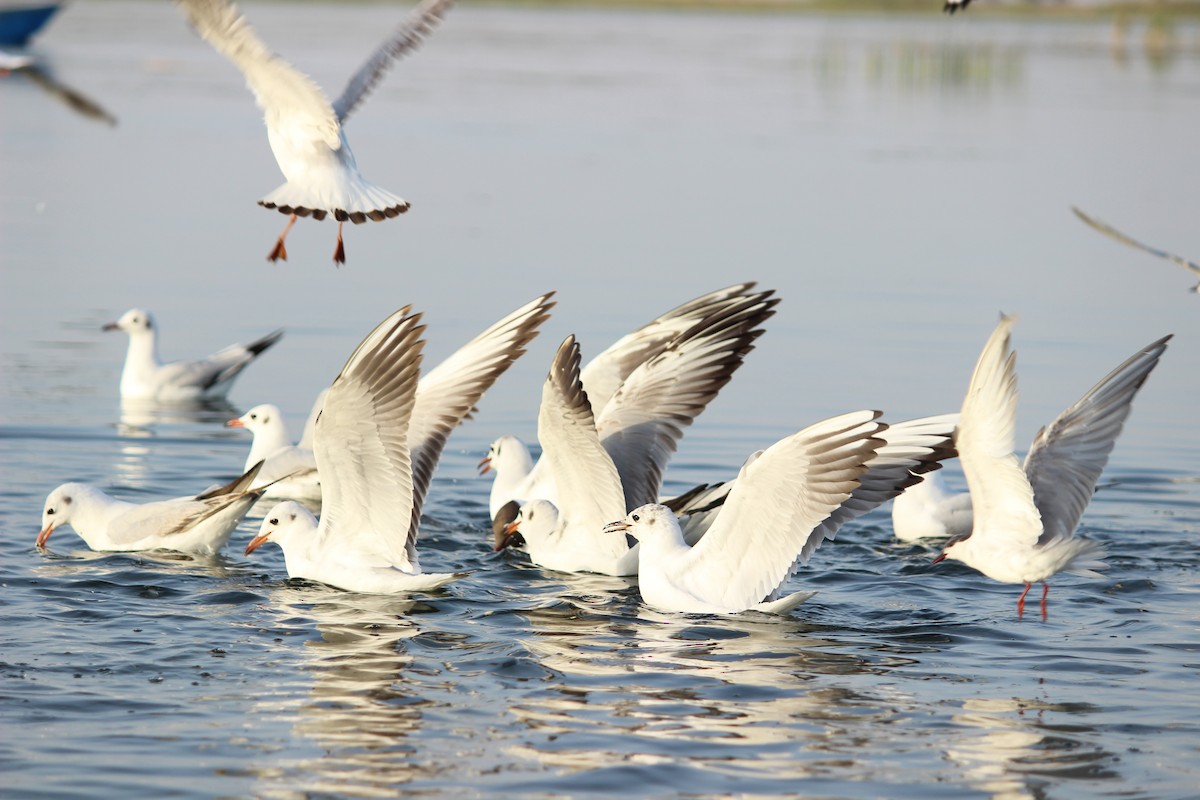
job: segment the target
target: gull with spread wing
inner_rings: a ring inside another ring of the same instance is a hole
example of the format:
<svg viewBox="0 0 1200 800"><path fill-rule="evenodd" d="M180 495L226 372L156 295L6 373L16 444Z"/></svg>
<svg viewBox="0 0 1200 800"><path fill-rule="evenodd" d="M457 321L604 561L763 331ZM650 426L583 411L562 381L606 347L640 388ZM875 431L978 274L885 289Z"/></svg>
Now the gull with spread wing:
<svg viewBox="0 0 1200 800"><path fill-rule="evenodd" d="M93 551L139 551L164 549L201 555L214 555L224 546L241 520L263 493L261 489L250 489L261 467L260 463L227 485L206 491L196 496L139 504L114 499L96 486L80 483L70 483L59 486L47 497L42 518L42 528L36 540L36 547L43 548L55 529L65 524L72 528Z"/></svg>
<svg viewBox="0 0 1200 800"><path fill-rule="evenodd" d="M679 336L692 330L697 323L744 304L749 297L767 299L773 292L752 292L756 282L745 282L711 292L680 305L621 338L582 367L580 378L594 415L598 418L622 385L638 367L661 353ZM487 455L480 463L481 474L495 471L489 502L489 512L497 529L502 529L512 516L509 510L501 521L501 509L509 502L521 503L530 499L551 499L556 495L551 471L541 462L534 462L527 446L517 436L505 435L492 442Z"/></svg>
<svg viewBox="0 0 1200 800"><path fill-rule="evenodd" d="M464 573L422 574L416 547L420 514L436 466L449 434L467 417L487 389L521 355L552 307L548 293L521 307L486 330L418 381L424 328L407 306L393 314L360 344L326 394L315 427L314 448L322 484L322 514L319 520L297 502L285 501L270 510L258 534L245 549L247 555L269 540L282 546L289 576L319 581L341 589L373 593L428 591L462 577Z"/></svg>
<svg viewBox="0 0 1200 800"><path fill-rule="evenodd" d="M116 321L103 326L104 331L122 330L128 335L129 341L120 386L121 400L183 403L222 398L228 393L234 380L246 366L279 340L284 332L279 329L252 342L230 346L206 358L192 361L161 362L157 347L157 322L149 311L134 308L126 312Z"/></svg>
<svg viewBox="0 0 1200 800"><path fill-rule="evenodd" d="M270 145L286 183L257 202L290 216L268 260L286 259L285 237L298 216L322 220L329 214L339 223L334 263L345 263L342 227L347 220L356 224L393 218L409 210L409 202L363 179L342 128L345 121L381 79L393 62L419 46L448 8L453 0L423 0L378 48L350 80L340 97L331 102L314 81L267 48L231 0L176 0L199 35L241 70L264 115Z"/></svg>
<svg viewBox="0 0 1200 800"><path fill-rule="evenodd" d="M599 415L594 415L580 378L580 349L573 336L567 338L557 352L544 386L537 429L543 458L554 478L556 497L530 499L503 531L495 549L522 544L535 564L560 571L628 575L637 571L637 553L623 541L603 535L603 525L627 510L658 499L663 473L687 426L706 408L738 367L763 329L759 325L773 313L776 299L755 295L700 322L632 373Z"/></svg>
<svg viewBox="0 0 1200 800"><path fill-rule="evenodd" d="M973 506L974 524L970 532L950 540L934 563L947 559L959 561L1000 582L1025 584L1018 602L1018 614L1023 615L1025 599L1033 582L1043 582L1041 610L1045 618L1049 577L1064 571L1099 578L1095 570L1105 568L1103 545L1074 537L1075 531L1131 408L1133 399L1165 351L1170 334L1136 352L1037 434L1022 466L1014 453L1014 434L1018 393L1011 334L1014 318L1003 315L977 361L962 408L956 441Z"/></svg>
<svg viewBox="0 0 1200 800"><path fill-rule="evenodd" d="M660 504L648 504L607 525L604 532L620 542L626 533L639 541L638 583L645 603L665 611L727 614L750 610L785 613L812 596L813 592L784 592L784 585L824 541L833 538L841 526L891 498L952 455L951 439L956 415L944 415L889 426L878 420L881 412L868 410L842 415L817 423L751 456L729 487L724 504L709 517L701 539L692 544L686 540L675 512Z"/></svg>

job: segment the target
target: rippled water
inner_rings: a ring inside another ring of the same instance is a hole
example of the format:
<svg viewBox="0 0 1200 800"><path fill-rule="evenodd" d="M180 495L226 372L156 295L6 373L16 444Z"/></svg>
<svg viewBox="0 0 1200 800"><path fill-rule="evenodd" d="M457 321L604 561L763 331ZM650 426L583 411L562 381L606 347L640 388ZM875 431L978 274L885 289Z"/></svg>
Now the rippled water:
<svg viewBox="0 0 1200 800"><path fill-rule="evenodd" d="M193 37L168 3L74 2L37 46L58 81L86 94L120 120L113 128L73 113L28 79L0 79L0 605L0 794L31 797L396 796L800 795L826 797L1187 797L1200 782L1197 425L1200 313L1185 272L1102 240L1068 214L1073 203L1145 239L1196 258L1195 141L1200 93L1200 29L1189 23L1157 39L1138 22L1118 41L1105 22L998 22L978 17L836 17L458 7L422 52L400 65L347 127L366 175L414 201L406 219L348 231L346 267L333 269L331 226L297 225L286 266L262 262L283 220L252 205L279 182L254 106L235 72ZM745 367L689 434L668 475L671 489L731 476L746 454L826 415L869 405L897 418L953 410L998 309L1020 313L1021 441L1137 348L1170 331L1178 335L1140 397L1081 530L1111 550L1105 579L1056 578L1047 621L1014 614L1017 591L952 563L931 567L928 549L892 542L886 508L865 518L819 552L798 582L820 592L790 617L665 615L641 606L633 581L549 573L488 549L487 484L473 470L491 438L511 431L532 439L539 384L556 342L576 331L589 354L680 300L746 278L776 289L785 300ZM433 361L514 307L552 287L561 301L543 335L451 439L426 507L421 545L426 569L475 571L440 594L408 598L364 597L288 581L278 549L202 562L168 554L95 554L64 530L43 554L33 548L43 496L60 482L88 479L131 499L187 494L237 473L249 443L219 423L253 403L276 402L297 431L313 398L372 324L405 302L426 310ZM166 357L194 356L284 325L288 336L240 379L229 406L199 414L121 415L115 392L124 344L98 328L135 303L158 312ZM263 37L334 91L399 13L386 5L248 5Z"/></svg>

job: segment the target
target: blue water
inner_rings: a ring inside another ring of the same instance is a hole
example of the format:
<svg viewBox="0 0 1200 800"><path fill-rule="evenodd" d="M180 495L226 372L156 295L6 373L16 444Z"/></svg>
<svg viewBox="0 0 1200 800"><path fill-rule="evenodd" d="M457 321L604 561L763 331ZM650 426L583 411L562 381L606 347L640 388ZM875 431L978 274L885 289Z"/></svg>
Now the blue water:
<svg viewBox="0 0 1200 800"><path fill-rule="evenodd" d="M1159 51L1136 20L1119 47L1107 22L525 9L457 7L421 52L400 64L346 127L365 174L414 202L404 219L347 230L347 265L332 266L333 227L301 222L290 236L288 264L263 261L284 220L253 205L280 182L254 105L236 72L192 35L169 3L78 1L57 18L34 48L56 77L118 118L115 128L74 113L21 75L0 79L0 759L5 797L633 796L994 797L1191 797L1200 783L1199 436L1194 418L1200 368L1200 309L1185 271L1100 238L1069 214L1072 203L1168 250L1199 257L1194 179L1200 94L1200 27L1181 23ZM1110 569L1101 581L1063 576L1052 581L1049 619L1014 613L1017 591L892 539L886 507L850 526L817 554L795 585L819 591L790 617L666 615L642 606L632 580L548 573L489 548L486 481L474 473L490 439L508 431L533 440L540 383L557 342L577 332L587 356L671 305L746 278L777 290L784 302L742 370L687 435L667 477L670 489L732 476L746 454L831 413L876 406L895 419L954 410L998 310L1019 314L1020 443L1133 351L1170 331L1177 337L1140 395L1080 532L1108 545ZM66 530L41 554L33 546L44 496L60 482L86 479L133 500L189 494L238 473L249 442L219 423L260 401L280 404L294 430L365 331L406 302L426 312L431 364L511 309L551 288L560 302L540 337L449 442L422 521L422 564L428 571L473 570L471 577L429 597L366 597L288 581L278 549L239 555L259 520L247 519L223 559L89 552ZM165 358L197 356L282 326L288 335L238 380L229 406L200 414L122 415L115 393L125 341L98 328L135 304L157 312ZM248 4L261 35L333 93L401 12L387 4Z"/></svg>

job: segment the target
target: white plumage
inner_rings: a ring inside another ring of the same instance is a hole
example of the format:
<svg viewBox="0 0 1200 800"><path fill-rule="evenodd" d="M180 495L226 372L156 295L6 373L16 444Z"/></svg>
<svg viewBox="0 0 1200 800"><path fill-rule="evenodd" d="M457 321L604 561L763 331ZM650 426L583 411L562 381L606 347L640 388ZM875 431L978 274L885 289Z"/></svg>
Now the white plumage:
<svg viewBox="0 0 1200 800"><path fill-rule="evenodd" d="M264 462L254 488L265 488L265 498L296 498L318 503L322 494L313 449L291 444L286 425L279 408L270 404L259 404L240 416L225 423L227 427L243 428L251 433L253 437L246 468L255 463Z"/></svg>
<svg viewBox="0 0 1200 800"><path fill-rule="evenodd" d="M341 96L331 102L316 83L274 53L261 40L231 0L177 0L195 31L241 71L263 113L271 149L287 182L260 200L259 204L291 216L268 259L286 259L285 238L297 216L310 216L320 221L330 214L339 222L334 262L345 262L341 224L348 220L356 224L392 218L409 210L409 202L362 178L342 127L348 116L364 99L394 61L418 46L440 19L453 0L424 0L351 78Z"/></svg>

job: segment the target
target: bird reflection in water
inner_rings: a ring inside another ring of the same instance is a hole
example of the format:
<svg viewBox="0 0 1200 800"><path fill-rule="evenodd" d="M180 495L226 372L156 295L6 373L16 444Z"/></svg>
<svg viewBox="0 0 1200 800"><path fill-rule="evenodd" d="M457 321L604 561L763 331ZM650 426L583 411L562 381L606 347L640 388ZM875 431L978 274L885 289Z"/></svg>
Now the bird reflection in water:
<svg viewBox="0 0 1200 800"><path fill-rule="evenodd" d="M83 93L59 80L55 75L49 62L27 52L22 52L19 58L6 53L10 57L0 61L0 77L9 77L15 80L25 80L42 90L49 96L73 111L89 119L112 126L117 125L117 119L100 104Z"/></svg>
<svg viewBox="0 0 1200 800"><path fill-rule="evenodd" d="M257 771L261 783L254 795L293 797L301 786L305 793L360 797L395 797L404 785L426 775L413 757L418 747L415 741L426 709L435 703L414 690L410 674L413 658L406 652L406 642L423 631L408 615L419 604L408 596L362 595L298 581L272 591L271 600L282 618L281 625L293 625L299 616L313 621L321 638L307 640L302 665L308 694L285 691L264 693L255 714L282 715L293 720L296 734L315 743L323 754L311 759L264 765Z"/></svg>

